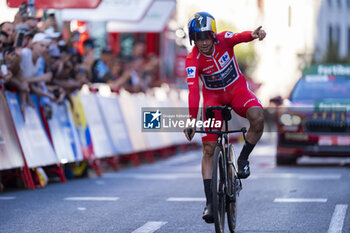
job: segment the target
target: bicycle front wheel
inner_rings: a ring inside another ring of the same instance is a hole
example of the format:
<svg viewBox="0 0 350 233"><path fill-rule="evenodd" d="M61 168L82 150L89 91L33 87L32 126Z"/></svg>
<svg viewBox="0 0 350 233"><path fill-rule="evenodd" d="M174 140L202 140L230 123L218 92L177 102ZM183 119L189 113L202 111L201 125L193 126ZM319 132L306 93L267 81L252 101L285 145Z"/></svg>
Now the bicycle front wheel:
<svg viewBox="0 0 350 233"><path fill-rule="evenodd" d="M229 145L228 156L229 162L233 161L228 166L228 198L226 203L227 213L227 217L229 229L231 233L234 233L235 231L237 220L237 195L238 189L237 191L240 182L237 177L237 174L235 168L235 163L234 165L235 159L233 145L231 144Z"/></svg>
<svg viewBox="0 0 350 233"><path fill-rule="evenodd" d="M224 184L225 180L223 167L223 153L220 147L216 147L214 154L214 163L212 177L212 191L213 209L215 228L216 233L223 233L224 231L225 219L225 204L226 200L225 199Z"/></svg>

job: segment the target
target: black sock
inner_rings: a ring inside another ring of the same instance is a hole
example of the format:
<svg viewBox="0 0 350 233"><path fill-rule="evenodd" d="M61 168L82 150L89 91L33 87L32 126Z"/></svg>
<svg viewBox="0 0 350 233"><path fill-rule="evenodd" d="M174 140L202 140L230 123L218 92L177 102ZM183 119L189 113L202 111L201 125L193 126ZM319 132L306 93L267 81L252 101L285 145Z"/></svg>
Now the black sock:
<svg viewBox="0 0 350 233"><path fill-rule="evenodd" d="M204 189L206 198L206 205L211 204L212 204L212 200L211 185L211 179L204 179L203 181L204 185Z"/></svg>
<svg viewBox="0 0 350 233"><path fill-rule="evenodd" d="M246 141L243 147L239 157L238 160L248 160L248 158L250 154L255 146L255 144L252 144Z"/></svg>

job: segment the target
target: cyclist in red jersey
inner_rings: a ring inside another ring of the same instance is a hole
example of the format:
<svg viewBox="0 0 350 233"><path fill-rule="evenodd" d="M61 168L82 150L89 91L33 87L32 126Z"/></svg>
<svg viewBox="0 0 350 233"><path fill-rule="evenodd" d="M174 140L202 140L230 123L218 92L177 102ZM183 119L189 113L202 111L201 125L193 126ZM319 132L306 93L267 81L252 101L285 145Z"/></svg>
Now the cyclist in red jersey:
<svg viewBox="0 0 350 233"><path fill-rule="evenodd" d="M261 103L255 95L249 88L245 78L238 66L233 49L234 45L244 42L249 42L255 39L263 40L267 33L259 27L253 31L248 31L237 33L226 31L220 33L216 33L216 26L214 17L205 12L197 12L190 20L188 25L190 41L190 44L193 40L195 45L186 58L187 81L189 89L189 111L191 119L196 119L199 107L200 95L199 78L202 82L203 108L207 106L230 105L237 114L248 119L250 126L246 136L246 141L237 161L238 165L238 176L243 179L248 177L250 173L248 157L251 152L263 133L264 121L263 111ZM203 146L202 173L206 198L207 200L203 215L203 219L208 223L212 223L213 221L211 190L210 186L213 167L213 155L217 140L217 135L211 134L207 134L202 137ZM184 131L188 140L192 139L195 133L194 129L187 128ZM215 119L223 120L219 114L215 114ZM205 120L205 114L203 114L203 120Z"/></svg>

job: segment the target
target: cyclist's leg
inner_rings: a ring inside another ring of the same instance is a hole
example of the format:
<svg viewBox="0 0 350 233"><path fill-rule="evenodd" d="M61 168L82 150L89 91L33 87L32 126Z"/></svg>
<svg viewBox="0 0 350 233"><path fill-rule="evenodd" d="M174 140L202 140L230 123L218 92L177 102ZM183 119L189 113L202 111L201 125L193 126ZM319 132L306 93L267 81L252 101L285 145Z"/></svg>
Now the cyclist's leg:
<svg viewBox="0 0 350 233"><path fill-rule="evenodd" d="M204 189L206 198L206 206L203 213L203 219L208 223L214 223L214 218L212 208L212 198L211 183L213 167L213 158L215 148L217 144L217 135L213 134L204 134L202 137L203 148L202 167L202 176L204 185ZM221 104L217 100L216 96L208 94L204 95L203 112L202 117L203 115L203 121L207 120L206 119L205 112L205 106L216 106ZM222 120L221 114L215 113L215 120ZM206 128L204 129L207 131L210 129Z"/></svg>
<svg viewBox="0 0 350 233"><path fill-rule="evenodd" d="M234 95L231 101L231 105L237 114L248 119L250 126L248 131L246 135L246 141L243 147L237 162L238 162L238 174L240 178L247 178L250 174L248 158L253 149L263 133L264 121L263 111L261 103L252 91L250 91L245 79L240 79L237 83L235 87Z"/></svg>
<svg viewBox="0 0 350 233"><path fill-rule="evenodd" d="M264 126L264 118L263 111L262 107L254 106L252 107L250 107L246 112L246 117L250 123L250 127L246 135L246 140L252 144L256 144L260 139L262 135Z"/></svg>

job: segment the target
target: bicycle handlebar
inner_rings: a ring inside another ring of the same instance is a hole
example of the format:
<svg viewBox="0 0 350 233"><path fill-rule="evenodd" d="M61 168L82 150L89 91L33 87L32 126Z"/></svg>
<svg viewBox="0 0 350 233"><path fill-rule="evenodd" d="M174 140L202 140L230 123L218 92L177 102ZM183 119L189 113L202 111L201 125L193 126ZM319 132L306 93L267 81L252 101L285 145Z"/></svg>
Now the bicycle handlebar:
<svg viewBox="0 0 350 233"><path fill-rule="evenodd" d="M209 131L199 130L195 130L196 133L201 133L214 134L218 134L216 135L222 134L235 133L242 132L244 135L247 131L245 127L243 127L239 130L235 130L223 131ZM192 128L191 131L192 133Z"/></svg>
<svg viewBox="0 0 350 233"><path fill-rule="evenodd" d="M225 109L232 110L232 107L224 105L222 106L209 106L205 107L206 112L207 111L214 110L223 110Z"/></svg>

